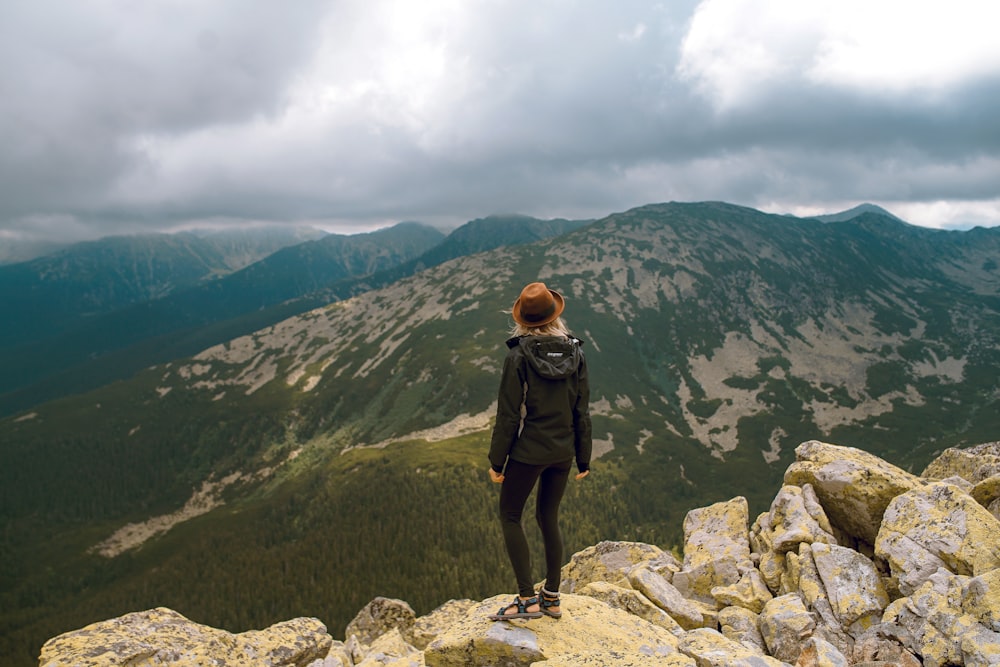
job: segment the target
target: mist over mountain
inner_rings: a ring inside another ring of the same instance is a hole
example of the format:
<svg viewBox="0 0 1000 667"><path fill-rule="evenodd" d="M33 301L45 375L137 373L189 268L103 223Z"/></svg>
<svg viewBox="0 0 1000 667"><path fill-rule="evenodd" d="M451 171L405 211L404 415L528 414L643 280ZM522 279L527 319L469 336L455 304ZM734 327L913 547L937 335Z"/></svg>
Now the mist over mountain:
<svg viewBox="0 0 1000 667"><path fill-rule="evenodd" d="M683 516L689 508L743 494L753 514L764 509L799 443L816 438L861 448L909 470L919 470L945 447L994 440L1000 428L1000 229L943 232L913 227L870 211L842 223L797 219L713 202L643 206L537 242L458 257L387 284L138 373L127 380L0 419L0 503L3 525L0 623L9 652L93 620L162 604L217 627L259 627L296 615L316 615L336 627L377 594L403 598L424 611L449 598L485 596L510 584L494 517L495 491L486 478L486 452L511 303L524 283L540 279L567 296L567 324L584 340L591 376L596 462L586 484L571 485L563 513L568 553L604 539L635 539L668 547L679 543Z"/></svg>
<svg viewBox="0 0 1000 667"><path fill-rule="evenodd" d="M53 241L33 241L5 238L0 245L0 265L4 265L24 262L56 252L70 244Z"/></svg>

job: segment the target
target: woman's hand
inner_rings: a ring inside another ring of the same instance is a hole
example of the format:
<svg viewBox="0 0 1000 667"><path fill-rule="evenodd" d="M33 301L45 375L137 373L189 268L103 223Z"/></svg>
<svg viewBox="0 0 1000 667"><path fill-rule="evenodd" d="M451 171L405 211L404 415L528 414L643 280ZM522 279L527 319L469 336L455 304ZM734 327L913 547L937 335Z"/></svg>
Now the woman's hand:
<svg viewBox="0 0 1000 667"><path fill-rule="evenodd" d="M504 480L504 475L501 473L497 473L492 467L488 469L491 480L495 483L502 483Z"/></svg>
<svg viewBox="0 0 1000 667"><path fill-rule="evenodd" d="M587 470L579 473L575 475L575 480L580 480L584 478L590 473L589 469Z"/></svg>

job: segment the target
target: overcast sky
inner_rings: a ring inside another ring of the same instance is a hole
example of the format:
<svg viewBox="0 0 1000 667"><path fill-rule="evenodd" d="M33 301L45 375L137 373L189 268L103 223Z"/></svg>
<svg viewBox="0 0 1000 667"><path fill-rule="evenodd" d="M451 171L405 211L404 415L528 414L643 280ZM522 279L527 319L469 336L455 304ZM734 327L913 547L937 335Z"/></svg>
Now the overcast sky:
<svg viewBox="0 0 1000 667"><path fill-rule="evenodd" d="M452 226L490 213L517 212L542 217L594 218L652 202L722 200L774 212L811 216L873 201L914 224L945 228L1000 224L1000 1L914 2L910 0L487 0L4 0L0 5L0 237L32 235L71 239L222 223L293 222L348 233L411 219Z"/></svg>

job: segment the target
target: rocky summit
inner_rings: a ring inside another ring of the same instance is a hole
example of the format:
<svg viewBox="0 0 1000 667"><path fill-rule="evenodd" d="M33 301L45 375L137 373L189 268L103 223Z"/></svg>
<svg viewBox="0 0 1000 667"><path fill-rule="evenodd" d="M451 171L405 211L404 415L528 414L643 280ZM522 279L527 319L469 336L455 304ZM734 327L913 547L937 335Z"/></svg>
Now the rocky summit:
<svg viewBox="0 0 1000 667"><path fill-rule="evenodd" d="M101 622L51 639L41 648L40 667L94 667L116 665L254 665L316 667L624 666L723 667L957 666L982 667L1000 664L1000 442L944 451L919 477L861 450L810 440L801 444L768 511L752 518L742 496L690 511L685 518L683 555L678 556L652 544L605 541L574 554L562 572L562 617L492 623L486 616L508 603L508 593L480 601L453 599L421 618L402 600L378 597L360 610L339 641L331 637L320 620L301 618L236 635L193 623L170 609L152 609Z"/></svg>

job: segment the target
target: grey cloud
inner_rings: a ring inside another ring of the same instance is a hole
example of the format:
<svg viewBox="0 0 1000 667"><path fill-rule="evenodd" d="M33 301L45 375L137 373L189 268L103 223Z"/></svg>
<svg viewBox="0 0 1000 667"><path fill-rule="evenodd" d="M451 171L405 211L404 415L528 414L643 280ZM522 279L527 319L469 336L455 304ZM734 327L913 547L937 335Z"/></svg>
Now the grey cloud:
<svg viewBox="0 0 1000 667"><path fill-rule="evenodd" d="M40 208L58 211L79 207L84 210L99 205L105 188L121 174L139 166L132 144L142 134L173 134L217 123L233 123L280 111L284 84L314 47L316 19L325 2L271 3L216 2L184 6L155 3L135 3L118 7L92 2L64 3L41 0L5 3L0 15L0 112L0 141L5 147L0 166L0 217L26 215Z"/></svg>
<svg viewBox="0 0 1000 667"><path fill-rule="evenodd" d="M999 198L1000 104L996 79L973 81L936 99L912 94L876 95L818 86L794 77L773 80L748 102L721 112L699 92L697 81L677 76L680 44L696 2L655 4L629 1L555 12L545 3L493 3L477 7L469 23L435 26L448 50L443 76L409 92L419 100L371 85L388 45L368 42L390 16L379 2L197 3L174 15L159 2L114 6L85 2L63 5L48 1L4 3L0 16L0 228L25 230L33 221L116 230L179 224L191 219L318 220L382 223L395 219L462 220L497 211L594 217L651 201L721 199L754 205L771 201L817 202ZM317 86L314 100L293 97L306 80ZM335 103L320 99L331 90Z"/></svg>

